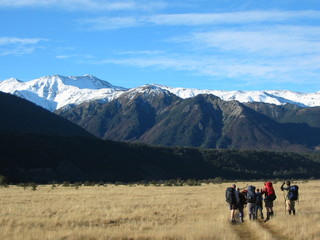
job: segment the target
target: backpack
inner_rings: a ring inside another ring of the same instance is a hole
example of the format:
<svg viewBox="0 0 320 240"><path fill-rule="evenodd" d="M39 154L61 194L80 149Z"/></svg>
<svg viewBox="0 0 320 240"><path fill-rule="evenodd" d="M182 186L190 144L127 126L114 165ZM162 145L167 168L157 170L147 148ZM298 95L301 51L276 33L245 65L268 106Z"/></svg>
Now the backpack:
<svg viewBox="0 0 320 240"><path fill-rule="evenodd" d="M273 187L272 182L266 182L265 187L266 185L267 195L265 198L265 201L273 201L277 198L276 197L275 191Z"/></svg>
<svg viewBox="0 0 320 240"><path fill-rule="evenodd" d="M256 199L255 186L250 185L247 190L248 190L247 193L247 202L250 203L255 203L256 201Z"/></svg>
<svg viewBox="0 0 320 240"><path fill-rule="evenodd" d="M239 192L239 200L240 200L239 204L241 205L245 205L247 202L246 195L245 197L246 192Z"/></svg>
<svg viewBox="0 0 320 240"><path fill-rule="evenodd" d="M228 187L226 190L226 202L228 202L230 204L236 204L235 189L231 187Z"/></svg>
<svg viewBox="0 0 320 240"><path fill-rule="evenodd" d="M267 191L267 195L271 195L275 194L275 191L273 187L272 182L266 182L265 186L266 186Z"/></svg>
<svg viewBox="0 0 320 240"><path fill-rule="evenodd" d="M299 187L296 185L291 186L289 187L288 198L290 200L298 200L298 195L299 195L298 191Z"/></svg>
<svg viewBox="0 0 320 240"><path fill-rule="evenodd" d="M260 193L256 193L256 205L260 205L258 206L262 205L263 198L261 193L259 192Z"/></svg>

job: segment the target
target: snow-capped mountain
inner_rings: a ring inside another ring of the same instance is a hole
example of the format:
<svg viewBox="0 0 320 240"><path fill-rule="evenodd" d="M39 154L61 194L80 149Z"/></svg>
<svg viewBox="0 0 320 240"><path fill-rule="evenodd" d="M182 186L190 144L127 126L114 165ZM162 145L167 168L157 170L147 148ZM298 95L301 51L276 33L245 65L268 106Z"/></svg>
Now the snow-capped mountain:
<svg viewBox="0 0 320 240"><path fill-rule="evenodd" d="M64 77L66 76L54 75L40 78L25 82L12 78L0 82L0 91L10 93L22 97L39 105L51 111L58 109L70 104L76 105L94 100L102 100L107 102L117 98L122 94L128 91L131 93L126 96L132 96L136 93L154 94L161 91L170 92L184 99L194 97L200 94L212 94L219 97L223 100L227 101L236 100L240 102L261 102L279 105L289 103L298 105L304 107L309 107L320 106L320 92L312 93L304 93L288 91L277 91L273 90L265 91L234 91L206 90L183 88L176 88L154 84L128 89L122 87L114 86L108 82L89 75Z"/></svg>
<svg viewBox="0 0 320 240"><path fill-rule="evenodd" d="M193 97L199 94L211 94L217 96L223 100L228 101L235 100L243 103L250 102L262 102L271 104L282 105L288 103L295 104L304 107L309 107L320 106L320 92L312 93L304 93L289 91L282 90L282 91L271 90L265 91L232 91L210 90L205 90L182 88L175 88L163 86L159 86L164 89L182 98L188 98Z"/></svg>
<svg viewBox="0 0 320 240"><path fill-rule="evenodd" d="M0 91L10 93L24 98L51 111L53 111L69 104L79 104L88 101L99 99L110 101L128 89L112 85L106 81L101 80L91 75L87 75L76 77L68 77L57 75L53 75L25 82L12 78L0 82Z"/></svg>

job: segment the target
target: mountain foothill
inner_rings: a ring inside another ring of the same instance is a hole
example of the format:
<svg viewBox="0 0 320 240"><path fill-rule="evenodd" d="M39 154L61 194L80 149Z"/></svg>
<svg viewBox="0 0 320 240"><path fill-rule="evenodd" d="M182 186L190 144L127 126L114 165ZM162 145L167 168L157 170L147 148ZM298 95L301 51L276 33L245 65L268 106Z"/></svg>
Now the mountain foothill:
<svg viewBox="0 0 320 240"><path fill-rule="evenodd" d="M117 87L99 81L91 76L87 75L81 78L81 88L76 88L77 78L55 77L40 86L54 86L57 91L60 85L72 82L72 89L85 91L88 97L88 86L93 88L99 84L90 94L95 97L89 100L63 104L57 109L46 109L48 101L54 102L59 92L55 93L46 89L41 89L48 93L41 103L47 104L41 107L21 97L35 94L26 93L27 89L14 89L6 84L8 94L0 92L0 106L2 110L2 116L0 120L0 175L4 175L12 182L87 181L124 181L161 180L174 178L189 179L225 178L229 179L302 178L319 177L320 163L319 149L320 143L320 122L319 115L320 107L316 106L311 107L288 103L279 105L262 102L242 102L234 100L225 100L213 94L197 94L191 97L182 97L163 87L156 85L148 85L132 89ZM84 96L78 91L78 99ZM97 91L103 97L97 97ZM106 97L106 91L112 95ZM106 85L109 89L103 92ZM36 98L39 104L39 94Z"/></svg>

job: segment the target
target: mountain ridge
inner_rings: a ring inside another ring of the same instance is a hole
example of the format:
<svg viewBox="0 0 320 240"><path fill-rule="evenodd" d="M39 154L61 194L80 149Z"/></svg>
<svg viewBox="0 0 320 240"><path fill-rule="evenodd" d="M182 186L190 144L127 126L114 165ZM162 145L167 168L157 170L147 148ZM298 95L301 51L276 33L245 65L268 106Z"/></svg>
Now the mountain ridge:
<svg viewBox="0 0 320 240"><path fill-rule="evenodd" d="M99 139L67 120L42 108L31 102L13 95L0 92L0 108L2 112L0 120L0 174L11 183L31 182L42 183L61 182L66 181L77 182L81 181L108 182L162 181L170 179L206 179L210 178L227 179L247 179L304 178L319 177L319 154L301 154L269 151L275 150L274 146L283 147L283 150L297 149L308 150L318 144L319 128L311 128L306 124L279 124L275 119L281 116L292 116L291 108L264 104L248 106L237 101L224 101L212 94L200 94L192 98L183 99L169 92L154 86L147 86L126 92L118 98L109 102L98 100L59 110L71 115L76 119L84 121L91 130L102 131L102 138L113 135L125 138L132 142L151 142L155 145L162 145L168 138L170 147L154 146L138 143L118 142ZM298 117L307 109L310 116L317 115L319 108L302 108L294 106L294 116ZM255 146L259 151L253 150L235 149L250 146L251 142L245 138L261 144ZM269 137L274 145L266 145L261 139ZM215 146L232 149L205 149L201 146L208 147ZM273 119L268 117L269 112L273 113ZM193 146L191 148L179 147L183 145ZM240 141L247 145L237 145ZM99 114L91 114L94 110ZM260 151L266 147L268 151ZM193 145L202 147L196 149Z"/></svg>
<svg viewBox="0 0 320 240"><path fill-rule="evenodd" d="M225 101L216 96L209 94L200 94L192 98L183 99L167 91L160 91L156 88L149 86L141 91L128 91L115 100L105 103L94 101L81 104L72 108L56 110L57 114L81 126L99 138L119 141L140 142L153 145L195 147L223 149L256 149L280 151L294 151L298 152L313 151L320 147L320 129L316 120L314 126L306 124L298 115L294 121L279 117L268 117L268 111L281 111L278 109L270 110L280 106L265 104L271 109L264 112L255 110L255 103L251 103L252 107L237 101ZM320 107L310 108L309 116L317 116ZM286 118L294 113L289 111L283 114ZM144 94L150 91L154 94Z"/></svg>
<svg viewBox="0 0 320 240"><path fill-rule="evenodd" d="M96 100L100 100L104 102L108 102L118 98L122 94L128 91L140 91L150 86L160 91L168 91L183 99L195 97L200 94L211 94L217 96L223 100L228 101L236 100L243 103L252 102L261 102L279 105L283 105L288 103L297 105L301 107L309 107L320 106L320 92L308 93L295 92L286 90L247 91L233 91L211 90L203 90L191 88L171 87L154 84L145 85L131 89L115 86L104 80L99 79L91 75L77 76L71 76L51 75L24 82L13 78L0 81L0 91L10 93L22 97L39 105L51 111L54 111L70 104L78 105L84 102L88 102Z"/></svg>
<svg viewBox="0 0 320 240"><path fill-rule="evenodd" d="M115 86L106 81L101 80L91 75L86 75L78 77L67 77L59 75L52 75L25 82L12 78L0 82L0 91L10 93L26 99L36 104L53 112L55 110L70 104L79 104L87 101L99 99L109 100L115 98L115 96L126 89L124 88Z"/></svg>

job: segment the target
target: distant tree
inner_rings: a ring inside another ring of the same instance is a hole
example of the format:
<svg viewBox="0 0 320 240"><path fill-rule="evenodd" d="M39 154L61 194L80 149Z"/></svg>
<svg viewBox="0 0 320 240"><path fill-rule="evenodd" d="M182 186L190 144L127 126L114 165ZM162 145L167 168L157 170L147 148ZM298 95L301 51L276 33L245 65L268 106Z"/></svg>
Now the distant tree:
<svg viewBox="0 0 320 240"><path fill-rule="evenodd" d="M7 187L8 186L7 183L7 178L5 176L1 175L0 176L0 186L3 187Z"/></svg>

